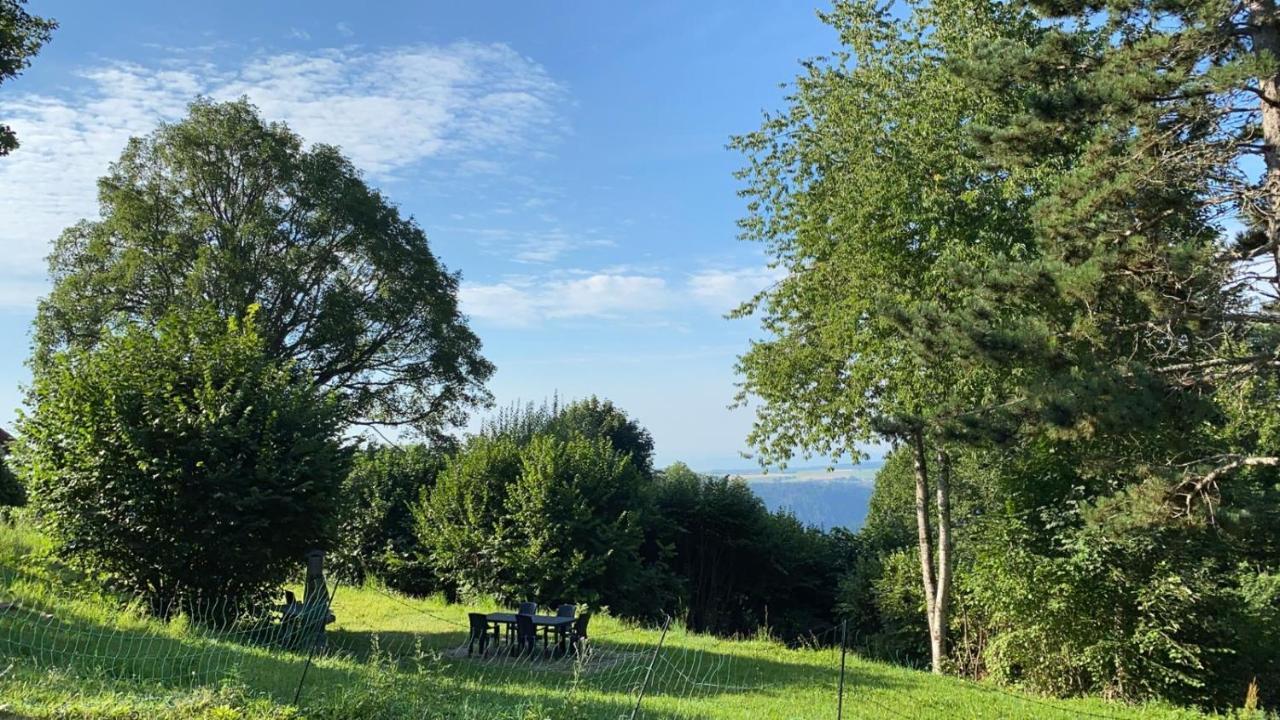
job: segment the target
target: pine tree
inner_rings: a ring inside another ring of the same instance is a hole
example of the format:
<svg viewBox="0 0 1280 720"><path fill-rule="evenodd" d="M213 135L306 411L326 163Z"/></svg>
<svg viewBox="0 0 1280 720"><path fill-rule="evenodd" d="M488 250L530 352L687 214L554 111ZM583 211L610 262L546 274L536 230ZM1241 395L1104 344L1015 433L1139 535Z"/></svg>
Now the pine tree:
<svg viewBox="0 0 1280 720"><path fill-rule="evenodd" d="M1088 435L1120 430L1166 436L1145 459L1163 467L1172 480L1171 497L1189 509L1196 499L1214 500L1218 481L1247 467L1280 465L1280 450L1245 434L1227 439L1205 428L1224 423L1222 399L1274 405L1273 383L1280 359L1276 330L1280 328L1280 112L1280 14L1271 0L1234 3L1217 0L1051 0L1023 0L1014 7L1041 12L1045 19L1032 43L996 42L978 57L958 60L953 66L970 82L1023 99L1021 110L976 131L987 161L1007 169L1053 168L1056 180L1042 191L1032 210L1040 259L1026 266L1004 269L973 294L995 306L1020 308L1020 320L996 331L977 314L968 332L975 346L1005 365L1036 368L1035 380L1024 383L1030 405L1062 431Z"/></svg>

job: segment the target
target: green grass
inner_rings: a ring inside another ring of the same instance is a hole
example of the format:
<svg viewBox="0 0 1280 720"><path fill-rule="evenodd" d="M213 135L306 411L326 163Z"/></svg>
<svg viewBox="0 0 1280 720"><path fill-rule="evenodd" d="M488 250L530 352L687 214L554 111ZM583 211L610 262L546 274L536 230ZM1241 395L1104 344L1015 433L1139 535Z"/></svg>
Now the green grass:
<svg viewBox="0 0 1280 720"><path fill-rule="evenodd" d="M376 587L338 588L333 602L338 621L330 627L328 652L310 666L297 708L291 703L306 661L305 656L227 641L180 622L164 625L104 597L67 588L71 574L42 559L44 540L22 528L0 527L0 568L4 600L20 600L23 610L0 612L0 670L9 667L0 683L0 717L61 718L480 718L613 720L629 716L636 697L632 691L654 662L640 717L742 720L835 718L840 655L832 649L790 649L767 638L722 640L671 628L654 660L661 633L600 616L591 623L593 655L584 663L470 658L456 649L465 641L467 607L396 596ZM1127 707L1096 700L1049 700L852 657L847 660L844 718L1071 718L1097 716L1119 718L1194 718L1197 712L1163 707Z"/></svg>

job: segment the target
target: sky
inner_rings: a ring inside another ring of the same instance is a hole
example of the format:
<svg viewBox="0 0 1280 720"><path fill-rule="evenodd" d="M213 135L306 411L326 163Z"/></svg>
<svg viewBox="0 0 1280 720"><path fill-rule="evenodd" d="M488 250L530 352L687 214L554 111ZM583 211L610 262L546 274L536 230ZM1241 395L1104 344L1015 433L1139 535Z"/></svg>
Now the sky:
<svg viewBox="0 0 1280 720"><path fill-rule="evenodd" d="M764 111L779 109L801 60L833 50L837 39L808 0L664 2L332 2L328 0L182 3L31 0L27 9L62 25L25 75L0 86L0 120L16 128L22 147L0 163L0 426L11 427L29 375L24 366L36 300L47 290L43 259L61 229L96 214L95 183L131 136L146 134L162 121L179 119L197 94L224 100L247 95L268 119L285 121L307 141L338 144L373 184L420 224L443 263L462 274L461 304L497 370L489 385L497 404L595 395L613 400L652 432L660 466L681 459L697 469L743 468L751 410L732 410L735 359L761 331L754 320L726 320L724 313L777 278L758 247L737 239L736 221L746 210L733 174L744 158L725 147L731 136L758 128Z"/></svg>

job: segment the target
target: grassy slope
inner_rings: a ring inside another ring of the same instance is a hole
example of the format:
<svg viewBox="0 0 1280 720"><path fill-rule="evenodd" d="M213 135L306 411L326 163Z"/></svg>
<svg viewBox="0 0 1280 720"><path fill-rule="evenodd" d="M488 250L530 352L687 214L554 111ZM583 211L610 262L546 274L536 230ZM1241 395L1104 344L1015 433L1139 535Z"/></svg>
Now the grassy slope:
<svg viewBox="0 0 1280 720"><path fill-rule="evenodd" d="M0 717L277 718L575 718L601 720L628 716L634 697L629 688L646 672L660 633L632 627L603 616L591 628L598 659L575 672L569 661L525 663L469 659L455 650L465 639L466 608L437 601L400 598L374 588L339 588L333 604L338 621L330 630L330 652L311 667L298 709L290 705L305 659L204 638L190 628L166 627L112 607L102 598L69 599L69 591L49 592L50 565L35 559L42 540L30 532L0 527L0 594L48 614L37 623L23 625L13 611L0 613L0 669L10 666L0 685ZM747 719L834 718L839 656L832 650L792 650L765 639L726 641L671 629L644 700L642 717ZM1188 718L1200 716L1184 709L1122 707L1096 700L1048 701L851 657L848 661L844 718L1040 718L1113 717Z"/></svg>

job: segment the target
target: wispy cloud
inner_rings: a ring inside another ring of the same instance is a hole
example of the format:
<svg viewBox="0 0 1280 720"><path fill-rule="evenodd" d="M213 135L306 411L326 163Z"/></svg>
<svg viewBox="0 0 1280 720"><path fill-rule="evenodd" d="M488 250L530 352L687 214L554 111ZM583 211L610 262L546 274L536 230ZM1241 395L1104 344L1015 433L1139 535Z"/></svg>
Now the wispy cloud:
<svg viewBox="0 0 1280 720"><path fill-rule="evenodd" d="M778 281L786 274L783 270L764 267L751 267L734 269L708 269L693 274L688 278L687 289L692 299L719 313L726 313Z"/></svg>
<svg viewBox="0 0 1280 720"><path fill-rule="evenodd" d="M348 23L344 22L339 22L334 26L338 33L345 37L352 37L355 33Z"/></svg>
<svg viewBox="0 0 1280 720"><path fill-rule="evenodd" d="M6 211L0 239L7 261L0 265L0 304L31 305L43 282L43 260L54 236L77 220L96 215L96 182L130 137L149 133L158 122L180 118L191 99L201 94L222 100L247 95L270 120L283 120L308 141L334 143L375 179L386 181L429 160L462 172L499 172L503 159L537 151L563 133L560 107L566 92L540 65L502 44L459 43L441 46L422 45L375 51L353 49L257 55L236 66L215 65L177 56L154 65L114 62L82 70L79 84L65 93L8 96L2 118L17 129L23 147L0 163L0 194Z"/></svg>
<svg viewBox="0 0 1280 720"><path fill-rule="evenodd" d="M450 218L460 223L456 225L437 226L437 229L466 237L489 253L517 263L529 265L551 265L569 255L585 250L616 247L616 243L601 230L593 227L571 230L560 223L558 217L530 217L524 208L499 205L491 210L489 218L455 215ZM509 225L505 227L484 226L485 221L492 219L492 215L513 216L516 221L502 220Z"/></svg>
<svg viewBox="0 0 1280 720"><path fill-rule="evenodd" d="M540 276L511 277L496 283L464 283L460 292L463 310L476 320L503 327L535 327L549 321L590 318L614 321L668 325L688 318L691 310L723 314L780 279L783 272L763 267L708 269L686 276L684 282L670 282L658 272L619 266L590 272L576 269L563 269Z"/></svg>
<svg viewBox="0 0 1280 720"><path fill-rule="evenodd" d="M571 279L534 280L523 278L488 284L464 284L460 291L463 311L476 319L507 327L531 326L546 320L586 318L608 319L613 320L646 316L663 311L671 304L672 298L666 281L659 277L628 275L595 274L586 277Z"/></svg>

